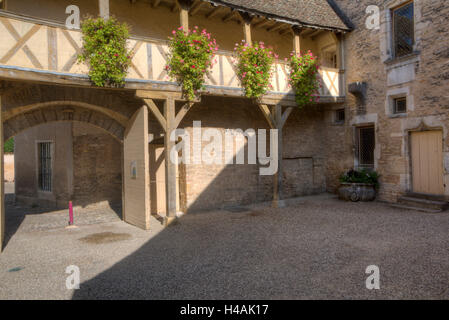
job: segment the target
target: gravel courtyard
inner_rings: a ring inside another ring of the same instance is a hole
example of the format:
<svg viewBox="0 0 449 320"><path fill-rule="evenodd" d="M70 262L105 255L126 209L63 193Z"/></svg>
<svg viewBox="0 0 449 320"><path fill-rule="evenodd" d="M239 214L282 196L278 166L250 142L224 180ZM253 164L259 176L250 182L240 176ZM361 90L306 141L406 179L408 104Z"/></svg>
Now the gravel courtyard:
<svg viewBox="0 0 449 320"><path fill-rule="evenodd" d="M39 215L23 219L14 234L10 235L5 251L0 255L0 299L95 299L99 298L138 299L277 299L408 299L412 298L433 299L449 299L449 213L429 214L392 208L382 203L348 203L340 201L329 195L321 195L295 199L284 209L275 209L262 205L186 215L177 223L165 228L154 218L151 231L143 231L114 218L108 219L98 218L93 225L86 217L75 230L52 224L43 227L32 227L39 225ZM79 290L67 290L65 267L75 264L80 269L81 283ZM365 268L370 265L377 265L380 269L380 290L367 290ZM47 221L47 215L41 219Z"/></svg>

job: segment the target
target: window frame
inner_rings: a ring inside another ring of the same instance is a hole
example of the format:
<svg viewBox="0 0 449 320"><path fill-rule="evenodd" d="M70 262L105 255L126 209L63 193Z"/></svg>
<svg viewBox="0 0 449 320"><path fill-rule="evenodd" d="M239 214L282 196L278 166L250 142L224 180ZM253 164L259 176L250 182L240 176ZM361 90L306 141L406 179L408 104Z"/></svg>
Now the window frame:
<svg viewBox="0 0 449 320"><path fill-rule="evenodd" d="M345 108L334 109L334 123L339 124L344 124L346 120L346 115ZM339 119L339 114L342 113L343 115L343 119Z"/></svg>
<svg viewBox="0 0 449 320"><path fill-rule="evenodd" d="M408 110L407 103L407 97L405 96L401 96L397 97L393 97L392 112L393 115L397 115L406 114ZM404 111L398 111L397 107L398 101L404 101L405 103L405 107Z"/></svg>
<svg viewBox="0 0 449 320"><path fill-rule="evenodd" d="M41 193L48 194L52 194L53 192L54 180L54 146L54 141L50 140L36 140L36 187L38 192ZM41 160L40 155L40 145L46 143L50 144L50 171L51 169L50 176L50 190L46 190L42 188L41 189L40 178L40 164Z"/></svg>
<svg viewBox="0 0 449 320"><path fill-rule="evenodd" d="M390 8L391 26L391 50L393 58L397 58L399 59L410 55L414 53L414 47L416 42L415 19L415 11L414 0L410 0L403 3L397 6ZM412 48L410 52L406 54L400 55L397 54L396 38L395 25L395 16L394 12L408 5L412 5L413 10L412 31L413 32L412 37L413 42L412 43Z"/></svg>
<svg viewBox="0 0 449 320"><path fill-rule="evenodd" d="M376 142L376 138L375 125L364 125L362 126L357 126L356 129L356 135L357 133L356 142L357 143L356 147L357 155L356 153L357 166L359 169L363 168L368 170L375 169L375 156ZM373 147L372 154L373 156L372 163L362 163L361 154L362 154L361 149L362 145L361 140L361 130L372 129L373 131Z"/></svg>

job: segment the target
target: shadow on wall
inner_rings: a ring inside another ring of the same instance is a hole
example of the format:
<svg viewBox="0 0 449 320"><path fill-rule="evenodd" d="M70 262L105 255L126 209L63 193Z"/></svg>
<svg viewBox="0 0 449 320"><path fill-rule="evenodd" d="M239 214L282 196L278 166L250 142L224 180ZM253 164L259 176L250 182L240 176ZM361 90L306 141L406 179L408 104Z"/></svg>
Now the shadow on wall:
<svg viewBox="0 0 449 320"><path fill-rule="evenodd" d="M185 176L180 174L180 180L184 180L185 192L181 186L181 199L188 198L189 212L200 212L212 208L228 208L227 213L217 210L200 215L188 214L160 232L139 249L99 275L81 284L80 289L75 291L72 299L115 299L234 298L257 289L261 296L274 286L270 278L281 271L282 265L267 267L266 261L277 255L295 257L297 253L270 247L273 222L267 222L258 233L262 237L255 239L248 230L253 224L252 219L271 219L263 212L250 212L243 208L229 215L230 207L268 200L272 199L273 176L259 176L258 165L185 165ZM292 164L286 165L284 176L286 197L325 192L325 179L320 156L322 152L322 113L318 110L306 111L294 111L284 132L284 159ZM194 106L180 125L189 131L194 120L202 120L202 128L259 129L268 127L258 107L243 99L230 99L203 97L202 103ZM260 243L266 247L266 255L261 254L257 248ZM260 270L265 268L268 274L266 279L260 279ZM288 286L290 279L286 276L282 285ZM161 165L160 160L151 162L156 166ZM249 287L257 282L259 288ZM160 128L152 127L156 133ZM187 225L184 229L180 224ZM247 145L244 149L247 155Z"/></svg>
<svg viewBox="0 0 449 320"><path fill-rule="evenodd" d="M210 165L198 164L185 165L180 167L180 194L181 202L188 208L187 212L192 212L267 201L272 200L273 190L273 176L264 176L259 174L260 164L248 164L248 140L244 139L239 150L234 139L233 164L214 164ZM313 107L308 110L301 111L294 109L283 130L283 182L284 188L283 193L285 198L326 192L324 167L322 122L324 117L318 107ZM200 104L195 105L184 118L180 126L189 132L191 139L193 122L200 120L203 131L209 128L219 129L223 143L227 129L235 130L240 129L244 132L248 129L254 129L256 133L260 129L265 129L267 136L266 144L267 154L270 156L269 127L258 106L247 99L210 97L204 96ZM235 164L238 153L244 153L244 164ZM190 146L191 157L194 157L193 144L191 141ZM210 141L202 141L202 150L208 145ZM221 151L225 160L225 145Z"/></svg>

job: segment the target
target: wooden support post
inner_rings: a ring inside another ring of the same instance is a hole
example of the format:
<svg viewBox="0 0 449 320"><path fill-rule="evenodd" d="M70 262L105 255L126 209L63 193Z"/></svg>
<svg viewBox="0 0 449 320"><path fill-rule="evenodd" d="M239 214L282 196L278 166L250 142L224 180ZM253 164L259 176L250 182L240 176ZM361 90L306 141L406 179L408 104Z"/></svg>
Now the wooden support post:
<svg viewBox="0 0 449 320"><path fill-rule="evenodd" d="M170 154L171 150L175 147L175 141L171 141L170 136L173 130L175 130L175 100L169 97L164 103L164 115L166 122L166 127L164 139L165 151L165 174L166 196L166 224L170 223L172 220L176 218L176 201L177 197L176 190L176 164L172 162L170 158Z"/></svg>
<svg viewBox="0 0 449 320"><path fill-rule="evenodd" d="M251 29L251 23L253 19L253 16L245 12L241 13L240 13L243 23L243 30L245 42L249 44L250 45L252 44Z"/></svg>
<svg viewBox="0 0 449 320"><path fill-rule="evenodd" d="M5 217L4 196L4 152L3 119L2 115L3 111L2 106L2 96L0 90L0 180L0 236L0 254L3 250L3 246L5 233Z"/></svg>
<svg viewBox="0 0 449 320"><path fill-rule="evenodd" d="M273 187L273 194L272 207L283 207L285 204L283 200L282 193L283 186L282 182L283 170L283 128L287 120L293 109L293 107L289 107L282 113L282 104L277 104L273 106L274 110L270 111L269 107L263 104L259 104L259 107L265 117L271 128L278 130L278 155L277 153L278 161L278 169L274 176Z"/></svg>
<svg viewBox="0 0 449 320"><path fill-rule="evenodd" d="M178 0L178 1L180 8L180 25L183 29L184 31L188 31L189 27L189 11L193 3L193 1L191 0Z"/></svg>
<svg viewBox="0 0 449 320"><path fill-rule="evenodd" d="M299 55L301 51L301 42L300 44L301 38L300 34L301 36L302 29L296 26L294 26L292 27L293 33L293 49L296 55Z"/></svg>
<svg viewBox="0 0 449 320"><path fill-rule="evenodd" d="M276 128L278 131L278 155L277 153L278 161L278 169L274 176L273 200L272 205L274 207L280 207L284 206L282 200L282 175L283 163L282 159L283 155L283 147L282 143L283 141L282 137L283 133L282 126L280 126L282 119L282 106L278 104L274 106L274 119L276 124Z"/></svg>
<svg viewBox="0 0 449 320"><path fill-rule="evenodd" d="M138 95L144 98L146 104L160 124L164 131L165 172L166 198L166 212L165 225L169 224L177 218L176 213L179 194L179 188L177 188L177 164L171 161L170 157L170 153L175 146L176 142L170 140L170 135L179 125L184 117L193 105L193 102L186 102L179 112L176 115L175 104L175 97L167 95L164 99L164 110L162 115L159 109L150 96L161 99L161 95L157 93L152 93L138 92Z"/></svg>
<svg viewBox="0 0 449 320"><path fill-rule="evenodd" d="M109 0L99 0L99 13L100 17L101 17L106 20L109 19L110 14L109 5Z"/></svg>

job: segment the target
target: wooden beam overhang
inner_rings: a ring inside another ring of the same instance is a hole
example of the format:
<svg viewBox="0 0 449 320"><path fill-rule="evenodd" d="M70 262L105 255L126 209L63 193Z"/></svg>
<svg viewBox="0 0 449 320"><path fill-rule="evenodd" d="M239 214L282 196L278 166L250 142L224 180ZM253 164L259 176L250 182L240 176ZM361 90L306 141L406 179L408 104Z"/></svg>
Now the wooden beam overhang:
<svg viewBox="0 0 449 320"><path fill-rule="evenodd" d="M273 32L277 31L286 27L286 25L282 23L276 23L276 24L266 29L267 32Z"/></svg>
<svg viewBox="0 0 449 320"><path fill-rule="evenodd" d="M257 28L261 28L268 25L273 23L273 21L268 19L262 18L262 19L252 25L252 26L255 30ZM275 21L274 23L276 23Z"/></svg>
<svg viewBox="0 0 449 320"><path fill-rule="evenodd" d="M205 15L206 19L210 19L214 17L219 14L219 13L225 9L225 8L221 6L217 6L213 8L210 12Z"/></svg>
<svg viewBox="0 0 449 320"><path fill-rule="evenodd" d="M225 15L222 19L222 21L226 23L226 22L230 21L234 18L235 18L238 13L236 10L232 9L231 9L229 13Z"/></svg>
<svg viewBox="0 0 449 320"><path fill-rule="evenodd" d="M200 0L196 0L193 4L190 10L189 11L189 15L192 16L196 14L202 7L205 2L204 2Z"/></svg>

